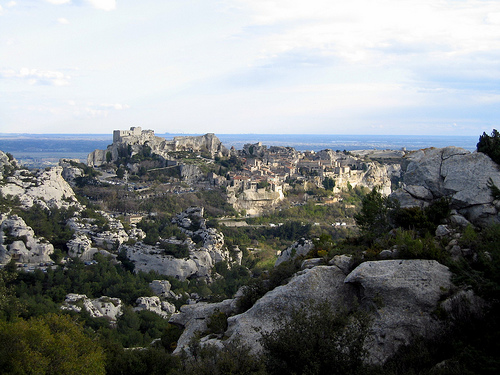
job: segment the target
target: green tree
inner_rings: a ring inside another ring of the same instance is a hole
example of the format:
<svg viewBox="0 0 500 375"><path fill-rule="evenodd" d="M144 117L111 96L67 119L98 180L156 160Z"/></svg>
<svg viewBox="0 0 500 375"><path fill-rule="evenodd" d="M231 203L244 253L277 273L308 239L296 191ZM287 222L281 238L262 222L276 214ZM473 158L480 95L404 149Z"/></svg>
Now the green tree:
<svg viewBox="0 0 500 375"><path fill-rule="evenodd" d="M390 209L396 207L396 203L391 201L388 197L382 195L379 188L374 187L372 191L365 196L362 201L362 207L359 213L354 216L357 224L364 233L366 235L375 237L382 235L391 229L390 216Z"/></svg>
<svg viewBox="0 0 500 375"><path fill-rule="evenodd" d="M477 151L484 153L489 156L492 160L498 164L500 164L500 133L494 128L491 135L487 135L484 131L482 136L481 135L477 144Z"/></svg>
<svg viewBox="0 0 500 375"><path fill-rule="evenodd" d="M335 186L335 180L329 177L326 177L323 181L322 183L324 187L325 190L332 190Z"/></svg>
<svg viewBox="0 0 500 375"><path fill-rule="evenodd" d="M92 339L85 334L81 326L72 321L70 316L49 314L42 317L28 320L19 320L12 323L0 322L0 373L6 374L104 374L105 365L103 349Z"/></svg>

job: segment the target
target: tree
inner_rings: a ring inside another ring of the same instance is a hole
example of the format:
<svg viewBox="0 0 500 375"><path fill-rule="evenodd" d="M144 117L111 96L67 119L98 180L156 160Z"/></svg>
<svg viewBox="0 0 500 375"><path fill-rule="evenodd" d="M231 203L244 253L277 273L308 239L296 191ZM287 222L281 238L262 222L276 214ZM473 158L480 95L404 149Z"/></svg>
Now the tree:
<svg viewBox="0 0 500 375"><path fill-rule="evenodd" d="M71 320L69 316L63 315L49 314L42 317L28 320L19 320L13 323L0 322L0 373L6 374L105 374L104 354L102 348L90 337L85 334L82 327Z"/></svg>
<svg viewBox="0 0 500 375"><path fill-rule="evenodd" d="M323 185L326 191L327 190L332 190L335 186L335 180L329 177L326 177L323 181Z"/></svg>
<svg viewBox="0 0 500 375"><path fill-rule="evenodd" d="M390 214L389 216L390 209L395 207L395 203L391 201L388 197L382 195L376 186L372 191L365 196L362 201L362 207L359 213L355 215L356 223L365 234L371 235L376 237L385 233L391 229L390 218Z"/></svg>
<svg viewBox="0 0 500 375"><path fill-rule="evenodd" d="M481 135L477 144L477 151L484 153L490 157L495 163L500 164L500 133L494 128L490 137L485 132Z"/></svg>

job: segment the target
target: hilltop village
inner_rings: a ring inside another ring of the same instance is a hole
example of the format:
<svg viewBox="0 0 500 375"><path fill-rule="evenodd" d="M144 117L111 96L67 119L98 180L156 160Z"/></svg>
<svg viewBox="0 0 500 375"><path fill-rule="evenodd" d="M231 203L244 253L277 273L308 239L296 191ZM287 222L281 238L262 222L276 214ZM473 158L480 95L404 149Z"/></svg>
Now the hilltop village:
<svg viewBox="0 0 500 375"><path fill-rule="evenodd" d="M323 202L332 202L335 198L335 194L345 189L361 186L371 189L377 185L385 195L390 194L397 186L400 176L399 160L405 155L405 151L365 151L353 152L326 150L318 152L300 152L291 147L267 146L260 143L244 145L243 150L227 149L214 134L198 136L175 137L170 141L154 135L154 130L143 130L139 127L133 127L129 130L115 130L113 136L113 143L105 150L96 150L88 156L87 165L116 175L119 165L123 166L117 174L124 177L127 183L138 182L137 175L144 174L148 167L155 171L164 171L171 177L168 183L174 183L172 190L176 191L212 188L223 188L227 193L227 199L238 212L243 212L247 215L254 216L276 207L284 198L286 193L298 184L303 186L305 191L317 188L325 188L332 193L323 198ZM140 184L142 191L151 184ZM177 181L172 171L178 171Z"/></svg>

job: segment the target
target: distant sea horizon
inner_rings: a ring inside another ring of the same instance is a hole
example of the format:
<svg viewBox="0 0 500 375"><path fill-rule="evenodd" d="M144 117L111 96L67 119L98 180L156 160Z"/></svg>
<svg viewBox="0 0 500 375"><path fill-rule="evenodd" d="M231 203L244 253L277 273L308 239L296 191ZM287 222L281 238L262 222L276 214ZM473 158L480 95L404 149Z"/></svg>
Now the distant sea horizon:
<svg viewBox="0 0 500 375"><path fill-rule="evenodd" d="M227 148L242 149L244 144L261 142L267 146L287 146L292 147L299 151L318 151L327 149L347 151L375 149L380 150L388 149L393 150L415 150L432 147L440 148L450 146L460 147L472 152L475 148L480 136L459 136L449 135L445 136L427 135L355 135L301 134L215 134ZM60 158L79 159L85 163L88 154L96 149L106 149L112 142L112 134L40 134L0 133L0 151L11 153L15 158L25 165L37 167L56 164ZM202 134L189 134L166 133L155 135L168 139L178 136L196 136Z"/></svg>

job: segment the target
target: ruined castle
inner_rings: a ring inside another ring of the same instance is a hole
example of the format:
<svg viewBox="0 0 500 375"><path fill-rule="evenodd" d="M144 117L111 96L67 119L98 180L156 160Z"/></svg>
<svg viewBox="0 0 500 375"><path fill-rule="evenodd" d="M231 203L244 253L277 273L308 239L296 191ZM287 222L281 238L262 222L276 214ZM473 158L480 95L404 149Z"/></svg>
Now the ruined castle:
<svg viewBox="0 0 500 375"><path fill-rule="evenodd" d="M119 151L125 147L130 148L131 156L139 152L143 146L147 146L151 148L151 152L167 159L169 158L168 153L181 151L200 152L209 153L211 157L228 155L230 151L225 148L217 137L212 132L201 136L181 136L175 137L171 140L156 136L153 130L144 130L140 127L131 127L130 130L114 130L113 135L113 143L108 146L106 150L95 150L87 156L87 165L98 167L108 162L117 160L119 156Z"/></svg>

